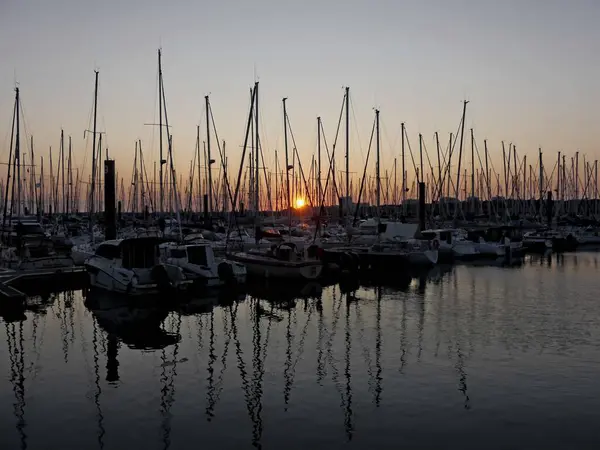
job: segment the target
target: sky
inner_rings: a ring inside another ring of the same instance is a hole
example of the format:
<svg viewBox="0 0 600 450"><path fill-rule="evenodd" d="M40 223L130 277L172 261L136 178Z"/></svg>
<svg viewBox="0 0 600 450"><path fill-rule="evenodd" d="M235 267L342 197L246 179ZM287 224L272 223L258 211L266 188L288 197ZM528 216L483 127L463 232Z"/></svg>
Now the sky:
<svg viewBox="0 0 600 450"><path fill-rule="evenodd" d="M556 158L556 151L584 153L590 161L599 157L600 51L600 3L596 0L377 0L316 1L260 0L247 1L145 0L0 0L0 160L7 161L15 83L20 87L27 135L34 134L36 154L47 155L49 145L57 150L61 128L72 137L76 164L89 172L91 144L83 140L83 131L91 126L94 70L100 70L98 122L121 176L130 176L135 142L141 138L148 166L157 158L157 128L144 124L157 122L157 48L162 47L165 91L178 171L187 174L194 150L197 124L204 140L204 96L209 94L220 139L226 139L230 165L238 168L249 103L249 89L257 79L260 83L261 138L267 166L272 170L275 150L283 153L282 97L287 97L287 109L299 152L306 170L316 149L316 117L321 115L329 146L333 141L345 85L350 87L352 108L351 131L351 172L361 174L376 107L381 111L382 169L390 169L394 157L400 157L400 124L405 121L411 147L416 151L420 132L433 159L434 151L433 133L438 130L444 142L460 123L463 99L469 100L465 127L473 129L479 149L486 138L494 166L502 165L501 141L515 143L518 153L534 159L540 146L550 165Z"/></svg>

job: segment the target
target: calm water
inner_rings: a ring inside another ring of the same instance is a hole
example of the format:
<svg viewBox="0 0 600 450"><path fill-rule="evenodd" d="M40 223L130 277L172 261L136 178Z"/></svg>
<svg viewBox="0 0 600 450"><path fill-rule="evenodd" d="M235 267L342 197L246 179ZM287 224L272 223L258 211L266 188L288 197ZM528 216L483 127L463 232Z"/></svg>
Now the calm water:
<svg viewBox="0 0 600 450"><path fill-rule="evenodd" d="M593 252L527 259L521 267L458 266L431 271L426 277L398 280L395 287L362 287L348 294L349 286L308 287L294 292L257 290L244 298L198 302L179 311L127 308L106 297L75 292L30 299L31 305L22 317L0 317L0 449L130 449L305 448L342 449L371 448L600 448L600 332L599 257Z"/></svg>

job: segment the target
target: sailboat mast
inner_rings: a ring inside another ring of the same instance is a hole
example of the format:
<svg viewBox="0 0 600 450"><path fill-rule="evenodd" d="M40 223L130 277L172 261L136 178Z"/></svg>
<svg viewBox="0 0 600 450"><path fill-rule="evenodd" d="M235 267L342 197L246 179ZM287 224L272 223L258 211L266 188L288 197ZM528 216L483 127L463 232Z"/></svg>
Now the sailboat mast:
<svg viewBox="0 0 600 450"><path fill-rule="evenodd" d="M35 162L34 145L33 134L30 139L31 147L31 154L30 187L30 208L31 212L37 214L37 197L35 173Z"/></svg>
<svg viewBox="0 0 600 450"><path fill-rule="evenodd" d="M66 206L65 183L65 172L64 137L64 130L61 129L61 170L62 182L61 186L62 198L62 209L63 215L66 211Z"/></svg>
<svg viewBox="0 0 600 450"><path fill-rule="evenodd" d="M139 170L141 181L141 189L140 206L141 210L140 211L145 217L146 205L146 195L144 179L144 172L145 174L142 146L141 140L138 140L139 158Z"/></svg>
<svg viewBox="0 0 600 450"><path fill-rule="evenodd" d="M39 189L40 189L38 205L39 214L42 215L44 214L44 165L44 161L43 156L40 156L40 178Z"/></svg>
<svg viewBox="0 0 600 450"><path fill-rule="evenodd" d="M163 153L163 126L162 122L163 106L163 101L162 70L162 52L160 48L158 50L158 63L159 77L158 86L159 108L159 159L160 157L159 166L159 212L161 215L164 211L163 179L163 164L165 163Z"/></svg>
<svg viewBox="0 0 600 450"><path fill-rule="evenodd" d="M346 193L347 201L349 201L351 194L350 195L349 170L349 87L346 87L345 90L345 135L346 133L345 140L346 138L345 145L346 143L345 150L346 174L346 180L345 178L346 186Z"/></svg>
<svg viewBox="0 0 600 450"><path fill-rule="evenodd" d="M466 108L468 101L465 100L463 104L463 111L461 123L460 139L459 154L458 168L457 173L456 196L457 200L459 199L460 185L460 177L462 156L464 135L465 120L466 112ZM458 208L456 208L454 212L454 216L456 219L458 212ZM460 201L458 204L460 205Z"/></svg>
<svg viewBox="0 0 600 450"><path fill-rule="evenodd" d="M394 211L397 205L397 158L394 158L394 180L393 193L393 197Z"/></svg>
<svg viewBox="0 0 600 450"><path fill-rule="evenodd" d="M102 174L100 169L102 157L102 133L99 137L98 150L98 157L96 163L97 182L96 180L98 189L97 200L96 198L97 203L98 211L101 212L101 203L102 185L101 181L102 177Z"/></svg>
<svg viewBox="0 0 600 450"><path fill-rule="evenodd" d="M318 139L317 146L317 184L318 198L319 208L322 201L322 195L321 172L321 117L317 117L317 135Z"/></svg>
<svg viewBox="0 0 600 450"><path fill-rule="evenodd" d="M2 223L2 237L4 237L4 233L7 216L8 196L10 183L11 173L11 165L13 145L13 140L15 131L15 127L17 108L18 94L16 94L15 99L15 104L13 110L13 118L12 122L10 143L8 164L7 173L6 188L4 194L3 214ZM12 215L12 210L14 206L14 198L11 194L11 217ZM16 88L17 93L19 88ZM14 185L14 179L13 181L13 187Z"/></svg>
<svg viewBox="0 0 600 450"><path fill-rule="evenodd" d="M259 89L258 91L259 84L258 80L255 84L255 153L255 161L254 165L255 175L254 179L255 183L254 193L255 197L256 214L259 215L260 209L260 199L259 195L260 183L260 168L259 161L261 149L260 150L259 130L260 126L259 113ZM287 121L287 115L285 119Z"/></svg>
<svg viewBox="0 0 600 450"><path fill-rule="evenodd" d="M198 212L200 212L202 203L202 190L201 185L202 187L201 180L202 180L201 173L201 163L200 140L200 125L197 125L196 147L197 157L198 188Z"/></svg>
<svg viewBox="0 0 600 450"><path fill-rule="evenodd" d="M97 106L98 84L98 80L99 72L95 70L95 79L94 102L93 127L92 148L92 167L91 186L90 199L89 228L91 235L92 239L92 243L94 243L93 225L94 205L95 188L96 168L96 143L97 121Z"/></svg>
<svg viewBox="0 0 600 450"><path fill-rule="evenodd" d="M228 191L228 162L226 154L226 142L224 139L222 143L223 153L223 158L224 162L222 182L222 203L223 201L222 208L224 214L229 210L228 203L228 199L227 195Z"/></svg>
<svg viewBox="0 0 600 450"><path fill-rule="evenodd" d="M417 183L424 182L423 160L423 149L422 151L423 143L422 135L423 134L419 133L419 152L420 162L419 173L417 177Z"/></svg>
<svg viewBox="0 0 600 450"><path fill-rule="evenodd" d="M401 124L401 152L402 184L402 197L401 195L402 203L402 209L403 215L405 215L406 193L405 160L405 124L403 121Z"/></svg>
<svg viewBox="0 0 600 450"><path fill-rule="evenodd" d="M487 141L488 140L484 139L485 164L485 169L486 173L485 178L487 185L487 190L486 188L487 193L488 209L489 216L491 222L492 214L492 203L491 186L489 178L489 171L488 154Z"/></svg>
<svg viewBox="0 0 600 450"><path fill-rule="evenodd" d="M540 205L539 207L540 221L542 220L541 213L542 215L543 193L543 176L544 170L543 166L542 151L540 147L539 149L539 193Z"/></svg>
<svg viewBox="0 0 600 450"><path fill-rule="evenodd" d="M210 136L210 110L209 99L208 94L205 98L206 120L206 128L207 138L206 142L207 154L207 159L206 163L208 168L208 180L207 178L208 186L208 214L212 213L213 207L213 194L211 162L211 149L210 145L211 141Z"/></svg>
<svg viewBox="0 0 600 450"><path fill-rule="evenodd" d="M20 97L19 88L16 88L16 114L15 153L15 157L17 172L17 215L20 216L21 214L21 175L20 152Z"/></svg>
<svg viewBox="0 0 600 450"><path fill-rule="evenodd" d="M471 213L475 214L475 162L474 155L475 151L474 150L475 144L473 128L470 129L471 141L471 166L472 164L471 171Z"/></svg>
<svg viewBox="0 0 600 450"><path fill-rule="evenodd" d="M53 201L54 195L54 179L53 168L52 149L50 145L49 150L49 162L50 180L50 184L48 197L48 201L50 210L50 214L54 209L54 199Z"/></svg>
<svg viewBox="0 0 600 450"><path fill-rule="evenodd" d="M135 144L134 157L134 161L133 186L133 192L131 208L131 212L135 215L138 211L138 168L137 164L138 148L138 143L136 140Z"/></svg>
<svg viewBox="0 0 600 450"><path fill-rule="evenodd" d="M67 181L67 203L66 201L67 207L66 212L68 215L71 209L72 209L71 205L72 201L72 147L72 140L70 135L69 137L68 158Z"/></svg>
<svg viewBox="0 0 600 450"><path fill-rule="evenodd" d="M287 121L286 102L287 98L282 98L283 108L283 114L284 136L285 158L286 186L287 204L288 211L289 221L290 228L291 226L292 215L291 208L290 189L289 168L290 170L289 163L288 140L287 133Z"/></svg>
<svg viewBox="0 0 600 450"><path fill-rule="evenodd" d="M381 199L380 198L381 193L380 172L380 139L379 116L380 112L377 108L375 111L376 119L376 159L377 157L376 166L376 199L377 215L379 218L379 212Z"/></svg>

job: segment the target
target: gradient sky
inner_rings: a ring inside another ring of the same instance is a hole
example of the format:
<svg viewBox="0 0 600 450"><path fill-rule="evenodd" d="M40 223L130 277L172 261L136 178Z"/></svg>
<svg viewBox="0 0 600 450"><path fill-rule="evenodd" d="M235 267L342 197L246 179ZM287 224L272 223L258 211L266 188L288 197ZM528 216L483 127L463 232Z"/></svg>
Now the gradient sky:
<svg viewBox="0 0 600 450"><path fill-rule="evenodd" d="M87 153L82 131L88 127L93 97L93 69L100 70L99 121L122 176L130 174L135 140L141 138L148 158L157 158L156 130L143 124L157 120L157 48L162 46L164 79L177 165L186 173L195 145L195 126L203 121L203 96L210 93L219 136L227 141L230 161L238 166L249 100L249 87L259 78L264 150L268 162L274 149L283 150L281 97L288 97L288 110L298 146L306 167L316 146L316 116L321 115L331 145L345 85L350 86L356 121L352 131L352 171L361 172L375 107L381 108L383 154L387 166L399 154L400 122L405 121L413 149L418 149L418 133L422 132L433 157L433 134L437 129L445 139L459 124L463 98L469 100L466 125L474 128L480 149L486 137L497 168L501 163L501 140L516 143L518 151L534 158L540 145L552 165L559 149L573 154L578 149L590 159L598 158L600 89L600 0L372 0L322 1L255 0L251 1L143 0L0 0L0 158L7 159L15 79L21 88L27 131L35 136L37 154L46 154L49 144L57 149L61 127L72 136L79 166Z"/></svg>

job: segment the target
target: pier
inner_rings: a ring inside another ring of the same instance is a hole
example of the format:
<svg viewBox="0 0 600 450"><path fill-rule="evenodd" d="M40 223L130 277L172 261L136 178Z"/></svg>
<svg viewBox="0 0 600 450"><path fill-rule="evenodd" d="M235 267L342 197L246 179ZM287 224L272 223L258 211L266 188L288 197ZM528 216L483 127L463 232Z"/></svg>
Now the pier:
<svg viewBox="0 0 600 450"><path fill-rule="evenodd" d="M83 288L87 282L87 275L84 267L78 266L69 267L60 269L52 268L46 269L24 270L2 269L0 272L0 301L3 306L15 306L22 305L25 301L26 297L32 293L44 290L67 287L72 289Z"/></svg>

